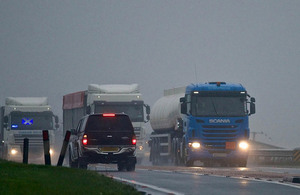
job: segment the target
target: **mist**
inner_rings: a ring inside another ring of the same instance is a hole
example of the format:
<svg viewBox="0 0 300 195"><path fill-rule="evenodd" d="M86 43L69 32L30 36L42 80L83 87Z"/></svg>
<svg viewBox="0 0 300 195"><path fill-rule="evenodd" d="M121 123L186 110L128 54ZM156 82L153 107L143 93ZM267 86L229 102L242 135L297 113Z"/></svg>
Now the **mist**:
<svg viewBox="0 0 300 195"><path fill-rule="evenodd" d="M47 96L54 111L62 119L62 98L65 94L88 89L88 84L125 84L138 83L145 102L151 106L163 95L163 90L199 82L220 81L240 83L245 86L249 94L256 98L256 114L250 117L250 132L264 132L256 136L257 141L288 148L299 147L300 133L297 121L300 115L298 98L300 94L299 83L300 63L300 0L275 1L246 0L242 1L192 1L166 0L142 1L138 0L116 1L77 1L38 1L34 0L12 1L0 0L0 105L4 105L6 97L15 96Z"/></svg>

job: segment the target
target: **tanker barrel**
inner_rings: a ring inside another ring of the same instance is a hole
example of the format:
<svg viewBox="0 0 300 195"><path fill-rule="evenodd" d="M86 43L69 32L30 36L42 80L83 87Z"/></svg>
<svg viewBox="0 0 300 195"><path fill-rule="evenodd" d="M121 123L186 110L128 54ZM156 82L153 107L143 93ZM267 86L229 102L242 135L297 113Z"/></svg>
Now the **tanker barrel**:
<svg viewBox="0 0 300 195"><path fill-rule="evenodd" d="M150 119L150 124L155 133L159 133L170 129L174 130L177 129L178 123L182 117L181 113L181 109L180 98L184 96L184 94L180 93L181 94L168 95L164 96L155 102L151 110Z"/></svg>

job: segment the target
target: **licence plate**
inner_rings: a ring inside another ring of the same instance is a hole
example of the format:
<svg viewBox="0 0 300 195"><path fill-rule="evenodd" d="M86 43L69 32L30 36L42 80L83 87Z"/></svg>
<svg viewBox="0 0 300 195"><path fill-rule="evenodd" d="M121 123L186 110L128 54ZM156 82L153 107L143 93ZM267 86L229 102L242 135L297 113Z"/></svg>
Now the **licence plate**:
<svg viewBox="0 0 300 195"><path fill-rule="evenodd" d="M227 154L225 153L213 153L213 157L227 157Z"/></svg>
<svg viewBox="0 0 300 195"><path fill-rule="evenodd" d="M104 147L99 149L101 149L101 151L106 152L117 152L119 150L118 147Z"/></svg>
<svg viewBox="0 0 300 195"><path fill-rule="evenodd" d="M226 142L226 147L224 148L229 149L230 149L234 150L236 146L236 143L234 142Z"/></svg>

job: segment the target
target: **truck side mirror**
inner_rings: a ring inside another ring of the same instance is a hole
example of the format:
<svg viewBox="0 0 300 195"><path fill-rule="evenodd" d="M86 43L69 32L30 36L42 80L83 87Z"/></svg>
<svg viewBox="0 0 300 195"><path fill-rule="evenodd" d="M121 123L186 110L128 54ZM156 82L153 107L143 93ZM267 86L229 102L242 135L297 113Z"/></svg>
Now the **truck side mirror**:
<svg viewBox="0 0 300 195"><path fill-rule="evenodd" d="M4 123L8 123L8 116L4 116Z"/></svg>
<svg viewBox="0 0 300 195"><path fill-rule="evenodd" d="M187 114L187 106L185 97L181 97L180 99L181 105L181 113L183 114Z"/></svg>
<svg viewBox="0 0 300 195"><path fill-rule="evenodd" d="M254 102L250 102L250 115L255 113L256 112L256 108Z"/></svg>
<svg viewBox="0 0 300 195"><path fill-rule="evenodd" d="M185 97L181 97L180 100L180 102L184 103L185 101L186 103Z"/></svg>
<svg viewBox="0 0 300 195"><path fill-rule="evenodd" d="M8 127L8 116L4 116L3 121L3 127L6 128Z"/></svg>
<svg viewBox="0 0 300 195"><path fill-rule="evenodd" d="M183 114L187 114L187 104L185 102L181 104L181 113Z"/></svg>
<svg viewBox="0 0 300 195"><path fill-rule="evenodd" d="M59 119L58 116L54 116L55 120L55 123L59 123Z"/></svg>
<svg viewBox="0 0 300 195"><path fill-rule="evenodd" d="M149 105L145 105L146 109L146 114L148 114L149 116L150 112L150 106Z"/></svg>
<svg viewBox="0 0 300 195"><path fill-rule="evenodd" d="M89 106L87 106L86 110L86 114L88 114L88 116L91 112L91 107Z"/></svg>
<svg viewBox="0 0 300 195"><path fill-rule="evenodd" d="M145 123L149 121L150 119L150 115L149 117L150 113L150 106L145 104L144 105L145 109L146 107L146 112L147 116L146 117L146 121L144 121Z"/></svg>
<svg viewBox="0 0 300 195"><path fill-rule="evenodd" d="M251 115L255 113L256 112L255 101L256 101L254 97L251 97L250 100L250 111L249 115Z"/></svg>

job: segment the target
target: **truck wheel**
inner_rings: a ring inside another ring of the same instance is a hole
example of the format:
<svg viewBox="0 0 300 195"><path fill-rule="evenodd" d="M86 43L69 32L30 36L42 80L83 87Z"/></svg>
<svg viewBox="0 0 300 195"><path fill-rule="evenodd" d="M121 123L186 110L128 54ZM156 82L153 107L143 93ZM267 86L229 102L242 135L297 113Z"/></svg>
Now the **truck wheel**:
<svg viewBox="0 0 300 195"><path fill-rule="evenodd" d="M241 167L246 167L247 165L247 159L240 159L238 162L238 166Z"/></svg>
<svg viewBox="0 0 300 195"><path fill-rule="evenodd" d="M155 165L159 165L160 161L159 148L159 143L157 143L157 140L154 140L153 144L152 142L153 146L152 160L152 164Z"/></svg>
<svg viewBox="0 0 300 195"><path fill-rule="evenodd" d="M185 165L188 167L190 167L194 165L194 161L190 160L188 161L186 161Z"/></svg>
<svg viewBox="0 0 300 195"><path fill-rule="evenodd" d="M183 161L185 166L190 167L194 165L194 161L192 160L188 160L188 152L186 148L185 149L185 145L184 144L183 150L184 154L183 155Z"/></svg>
<svg viewBox="0 0 300 195"><path fill-rule="evenodd" d="M7 147L3 147L2 158L3 159L8 160L8 151Z"/></svg>
<svg viewBox="0 0 300 195"><path fill-rule="evenodd" d="M175 158L175 165L177 166L182 165L181 160L180 153L178 145L176 145Z"/></svg>
<svg viewBox="0 0 300 195"><path fill-rule="evenodd" d="M187 158L189 157L185 156L184 157L184 165L188 167L190 167L194 165L194 161L192 160L188 160Z"/></svg>
<svg viewBox="0 0 300 195"><path fill-rule="evenodd" d="M211 167L212 166L212 162L210 161L204 161L203 164L204 167Z"/></svg>

